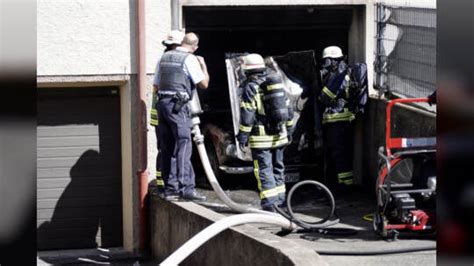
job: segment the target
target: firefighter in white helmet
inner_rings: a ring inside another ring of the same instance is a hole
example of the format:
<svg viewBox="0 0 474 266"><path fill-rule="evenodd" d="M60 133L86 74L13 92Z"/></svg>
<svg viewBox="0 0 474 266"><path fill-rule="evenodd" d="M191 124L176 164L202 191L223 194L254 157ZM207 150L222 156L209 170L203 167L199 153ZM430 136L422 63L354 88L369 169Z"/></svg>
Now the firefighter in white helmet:
<svg viewBox="0 0 474 266"><path fill-rule="evenodd" d="M153 86L152 103L150 115L150 123L155 129L155 133L157 141L157 151L158 151L156 159L156 183L160 197L164 197L164 188L165 184L162 177L161 164L161 159L162 153L160 144L158 140L159 138L159 128L158 113L156 108L157 96L157 91L159 83L158 76L159 65L161 57L157 61L157 65L155 69L155 73L153 81ZM170 31L162 42L165 47L164 53L169 51L174 50L180 45L185 35L184 31L176 30ZM172 159L171 175L176 176L176 165L175 158Z"/></svg>
<svg viewBox="0 0 474 266"><path fill-rule="evenodd" d="M330 47L326 47L323 51L322 58L331 58L335 59L342 58L343 56L343 54L341 48L337 46L328 46Z"/></svg>
<svg viewBox="0 0 474 266"><path fill-rule="evenodd" d="M284 147L291 142L291 134L293 126L293 113L286 95L282 78L280 74L266 67L263 58L258 54L250 54L243 57L242 68L247 78L240 88L242 90L240 106L240 124L237 139L242 150L248 145L250 147L254 164L254 173L256 177L260 196L262 209L275 212L274 204L281 207L285 202L285 193L283 153Z"/></svg>
<svg viewBox="0 0 474 266"><path fill-rule="evenodd" d="M348 71L348 66L345 61L341 48L337 46L330 46L323 49L322 56L323 63L320 71L322 83L322 89L318 98L322 104L324 109L322 121L327 153L326 156L328 163L329 173L333 169L335 170L337 177L338 188L347 186L353 184L353 164L352 160L353 142L353 124L352 122L355 118L355 114L348 108L349 86L350 77Z"/></svg>

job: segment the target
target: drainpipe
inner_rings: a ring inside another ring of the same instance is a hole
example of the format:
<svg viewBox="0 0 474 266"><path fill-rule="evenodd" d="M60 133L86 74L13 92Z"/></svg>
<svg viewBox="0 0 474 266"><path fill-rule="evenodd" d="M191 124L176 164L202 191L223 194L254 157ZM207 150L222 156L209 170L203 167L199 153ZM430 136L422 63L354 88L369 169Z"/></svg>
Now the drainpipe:
<svg viewBox="0 0 474 266"><path fill-rule="evenodd" d="M171 30L179 30L179 0L170 0L171 14Z"/></svg>
<svg viewBox="0 0 474 266"><path fill-rule="evenodd" d="M137 0L136 11L137 9L137 44L137 62L138 104L138 118L137 122L138 138L138 168L137 172L139 192L139 251L142 252L146 248L147 222L147 218L145 197L146 197L148 186L147 159L147 140L146 109L146 79L145 56L145 0Z"/></svg>

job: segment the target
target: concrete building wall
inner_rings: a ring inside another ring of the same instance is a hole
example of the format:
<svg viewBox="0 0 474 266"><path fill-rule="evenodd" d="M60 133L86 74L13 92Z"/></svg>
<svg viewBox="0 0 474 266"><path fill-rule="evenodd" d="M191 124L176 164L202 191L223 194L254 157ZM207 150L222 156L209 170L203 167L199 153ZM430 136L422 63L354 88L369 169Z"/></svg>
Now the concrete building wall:
<svg viewBox="0 0 474 266"><path fill-rule="evenodd" d="M146 0L146 19L146 36L147 66L146 70L148 74L153 74L154 72L158 57L163 53L164 47L161 43L171 29L171 17L170 0Z"/></svg>
<svg viewBox="0 0 474 266"><path fill-rule="evenodd" d="M135 71L131 57L131 49L135 46L131 37L132 32L130 28L133 19L130 15L130 4L128 0L107 0L103 1L83 0L67 1L45 0L39 0L37 6L38 13L37 30L37 58L38 62L37 69L38 75L85 75L128 74Z"/></svg>
<svg viewBox="0 0 474 266"><path fill-rule="evenodd" d="M134 34L135 16L130 6L134 1L123 0L111 1L91 1L87 0L67 1L61 1L39 0L37 6L37 70L39 87L81 87L85 89L95 86L118 86L120 90L121 120L122 168L123 234L123 245L126 250L132 251L138 246L137 197L137 188L135 175L136 169L134 140L136 135L134 99L136 91L133 72L135 68L135 41Z"/></svg>
<svg viewBox="0 0 474 266"><path fill-rule="evenodd" d="M136 73L136 6L136 0L106 0L102 1L86 0L67 1L63 0L38 0L37 9L37 72L38 76L101 76L106 80L109 75L130 75ZM158 57L162 54L164 47L161 43L171 27L170 1L164 1L146 0L145 26L146 32L146 70L149 77L147 94L148 98L147 105L150 109L152 91L151 87L152 79ZM155 173L156 141L153 127L149 126L148 131L149 166L148 170L153 178ZM59 80L70 85L68 78ZM130 95L134 94L135 88L131 87ZM96 78L91 78L91 82L96 83Z"/></svg>
<svg viewBox="0 0 474 266"><path fill-rule="evenodd" d="M88 0L75 0L71 1L59 0L38 0L37 7L37 72L39 76L76 75L94 75L127 74L136 73L136 46L135 42L136 26L135 19L136 15L135 0L104 0L100 1ZM162 1L146 0L145 4L146 8L146 47L147 73L153 74L157 58L162 52L164 48L161 44L161 40L165 37L170 28L171 19L170 10L170 1Z"/></svg>

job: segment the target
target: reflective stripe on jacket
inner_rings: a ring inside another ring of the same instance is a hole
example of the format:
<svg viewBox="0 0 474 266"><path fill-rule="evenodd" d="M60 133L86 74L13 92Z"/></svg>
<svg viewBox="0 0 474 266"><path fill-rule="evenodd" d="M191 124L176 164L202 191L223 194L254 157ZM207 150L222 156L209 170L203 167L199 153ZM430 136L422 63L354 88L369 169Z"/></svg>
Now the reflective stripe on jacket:
<svg viewBox="0 0 474 266"><path fill-rule="evenodd" d="M323 124L328 123L344 121L349 121L349 122L355 119L355 114L352 112L347 108L343 108L343 110L339 112L331 113L327 110L323 114L323 120L322 122Z"/></svg>
<svg viewBox="0 0 474 266"><path fill-rule="evenodd" d="M319 100L322 102L325 107L323 114L322 124L336 122L347 121L349 122L355 119L355 114L348 107L349 98L350 96L349 91L350 77L347 72L347 68L342 60L341 62L343 67L338 68L338 72L334 72L327 74L329 75L319 96Z"/></svg>
<svg viewBox="0 0 474 266"><path fill-rule="evenodd" d="M281 77L275 72L264 72L248 78L250 79L242 85L242 93L240 107L240 117L239 134L245 136L248 140L250 148L263 149L280 147L288 143L288 132L290 132L293 125L293 111L288 100L286 103L289 113L289 119L280 133L270 133L268 128L264 125L267 123L262 100L263 98L263 93L260 86L266 86L270 88L278 88L284 85Z"/></svg>

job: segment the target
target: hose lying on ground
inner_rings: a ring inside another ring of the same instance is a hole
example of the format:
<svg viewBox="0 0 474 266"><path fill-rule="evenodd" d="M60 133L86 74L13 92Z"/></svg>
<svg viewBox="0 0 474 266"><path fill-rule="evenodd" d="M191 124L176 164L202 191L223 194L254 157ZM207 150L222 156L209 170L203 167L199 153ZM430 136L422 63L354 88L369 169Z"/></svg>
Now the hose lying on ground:
<svg viewBox="0 0 474 266"><path fill-rule="evenodd" d="M193 117L193 125L192 132L194 135L193 139L197 147L200 158L206 175L209 182L219 198L221 200L228 206L235 211L242 213L257 213L281 217L280 215L288 219L288 220L298 222L298 225L304 228L323 228L338 223L339 220L329 222L325 224L326 221L333 216L335 208L334 198L328 188L319 182L310 180L301 182L296 185L290 190L287 202L288 208L290 215L284 214L286 213L277 207L276 208L279 213L275 213L262 210L249 206L244 206L231 200L223 190L219 184L210 164L204 144L204 137L201 132L199 126L200 121L198 117ZM307 184L312 184L322 188L330 199L331 210L328 214L322 221L315 223L306 223L295 218L290 205L291 194L299 187ZM296 224L291 223L290 227L286 228L292 230L296 228Z"/></svg>
<svg viewBox="0 0 474 266"><path fill-rule="evenodd" d="M247 214L240 214L227 217L214 223L203 230L189 240L167 258L159 265L176 265L183 261L188 256L203 244L211 238L222 231L232 226L249 223L261 223L277 225L291 231L296 229L296 224L279 214L265 211L248 206L244 206L236 203L230 199L220 186L211 167L204 144L204 138L199 129L198 123L194 123L193 129L194 139L207 177L209 182L219 198L228 206L238 212L245 213Z"/></svg>
<svg viewBox="0 0 474 266"><path fill-rule="evenodd" d="M275 216L282 216L295 223L286 229L296 228L296 225L307 229L318 228L324 228L338 223L339 219L327 222L334 214L335 206L334 197L327 187L319 182L311 180L304 181L297 184L290 190L287 200L289 215L275 205L275 208L278 213L274 213L235 203L227 195L222 189L217 180L210 164L204 144L204 138L200 131L201 130L196 124L193 128L194 138L207 178L213 189L221 200L232 209L241 213L257 213ZM326 217L321 221L314 223L307 223L295 218L290 203L291 197L296 189L304 185L309 185L307 184L315 185L322 188L325 192L330 201L331 208Z"/></svg>
<svg viewBox="0 0 474 266"><path fill-rule="evenodd" d="M348 251L320 250L316 250L317 253L321 255L345 256L364 256L381 255L394 254L403 253L416 252L425 251L436 250L436 245L429 245L425 246L409 248L403 248L387 250L365 251Z"/></svg>
<svg viewBox="0 0 474 266"><path fill-rule="evenodd" d="M230 199L220 186L211 167L204 144L204 138L196 121L193 127L194 140L198 149L202 164L209 182L219 198L228 206L238 212L247 213L230 216L216 222L206 228L190 239L167 258L160 265L166 266L169 265L177 265L198 248L212 237L224 230L230 227L237 225L249 223L262 223L276 225L280 226L288 230L292 231L296 229L296 225L288 219L276 213L268 212L248 206L244 206L236 203Z"/></svg>
<svg viewBox="0 0 474 266"><path fill-rule="evenodd" d="M300 229L296 230L296 233L316 233L325 235L342 236L347 236L354 235L358 233L358 230L350 228L332 227L330 228L320 228Z"/></svg>
<svg viewBox="0 0 474 266"><path fill-rule="evenodd" d="M240 213L257 213L276 216L280 215L262 210L249 206L245 206L238 204L231 200L223 190L219 184L217 180L210 164L209 159L206 152L204 142L204 136L201 134L199 126L197 124L193 126L194 139L193 137L194 142L195 141L202 164L209 182L219 198L228 206L232 209Z"/></svg>
<svg viewBox="0 0 474 266"><path fill-rule="evenodd" d="M172 254L164 261L159 265L176 265L182 261L195 250L212 237L224 230L232 226L248 223L262 223L276 225L280 226L285 229L292 231L296 228L296 224L292 222L293 213L291 207L289 207L290 217L280 210L280 214L261 210L253 207L245 206L236 203L230 199L220 186L211 167L204 144L204 139L197 122L193 127L194 138L203 167L209 182L219 198L228 206L235 211L248 214L242 214L230 216L216 222L209 226L193 237ZM331 199L331 213L321 222L317 223L321 228L338 222L333 221L325 225L321 225L331 217L335 209L333 196L325 186L317 182L317 184L322 186L329 195ZM302 226L308 225L313 229L317 224L307 224L296 219ZM309 183L307 182L296 186L296 188L300 186Z"/></svg>
<svg viewBox="0 0 474 266"><path fill-rule="evenodd" d="M338 223L339 219L328 221L333 215L335 208L335 203L331 192L325 186L318 182L310 180L301 182L294 186L288 195L287 203L289 215L277 207L275 208L281 215L274 213L235 203L227 195L220 186L211 167L204 144L204 138L199 129L198 123L194 123L193 130L194 138L207 178L213 189L221 200L232 209L245 214L240 214L227 217L212 224L190 239L160 264L164 266L171 265L177 265L203 244L215 235L228 228L237 225L249 223L262 223L276 225L288 230L293 231L297 225L309 230L313 230L326 227ZM323 188L330 200L331 210L323 220L315 223L308 223L295 218L290 202L292 195L297 188L307 184L312 184Z"/></svg>
<svg viewBox="0 0 474 266"><path fill-rule="evenodd" d="M333 195L327 187L321 183L313 180L305 180L294 185L289 192L286 201L288 212L287 213L276 205L274 205L275 209L284 217L290 220L299 226L303 228L303 230L307 230L311 232L319 232L317 229L325 228L339 223L339 218L332 221L328 220L334 216L335 206L335 201ZM296 218L291 205L291 200L296 190L305 185L312 185L322 189L327 199L329 199L330 209L324 218L320 221L311 223L309 222L305 222L300 219Z"/></svg>
<svg viewBox="0 0 474 266"><path fill-rule="evenodd" d="M159 265L164 266L177 265L183 261L188 256L208 240L222 231L230 227L248 223L262 223L276 225L286 228L292 228L292 223L288 220L280 216L263 214L239 214L224 218L214 223L206 228L190 239L164 261Z"/></svg>

